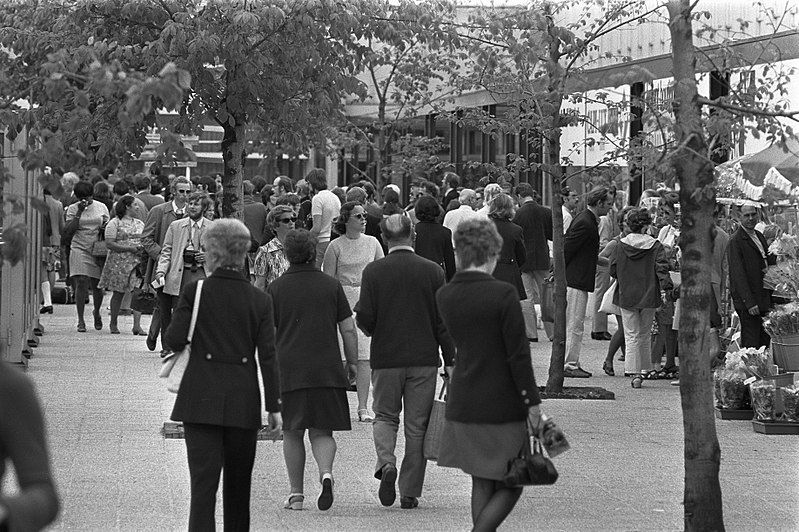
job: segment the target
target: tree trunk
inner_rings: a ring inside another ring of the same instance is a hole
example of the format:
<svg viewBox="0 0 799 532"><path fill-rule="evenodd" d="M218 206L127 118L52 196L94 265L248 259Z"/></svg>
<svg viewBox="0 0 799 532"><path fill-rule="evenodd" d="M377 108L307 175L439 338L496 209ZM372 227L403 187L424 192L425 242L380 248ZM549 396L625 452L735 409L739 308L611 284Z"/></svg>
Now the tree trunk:
<svg viewBox="0 0 799 532"><path fill-rule="evenodd" d="M561 188L562 170L560 163L560 147L561 129L560 112L562 104L564 79L559 63L561 56L560 39L556 33L551 13L551 5L547 3L543 6L547 14L547 31L549 42L547 72L549 79L546 114L552 116L552 123L543 136L548 148L543 172L549 176L552 187L553 245L554 296L555 312L553 328L553 338L548 379L545 390L549 393L558 393L563 391L566 336L566 291L565 260L563 250L563 225Z"/></svg>
<svg viewBox="0 0 799 532"><path fill-rule="evenodd" d="M245 158L245 120L243 116L234 116L235 125L231 126L226 122L223 126L225 133L221 144L224 167L223 177L222 216L241 219L243 208L243 166Z"/></svg>
<svg viewBox="0 0 799 532"><path fill-rule="evenodd" d="M386 124L385 116L386 114L386 105L385 100L381 99L378 106L377 153L375 159L375 164L376 176L375 183L378 184L380 191L389 183L389 179L383 175L383 171L387 155Z"/></svg>
<svg viewBox="0 0 799 532"><path fill-rule="evenodd" d="M680 244L683 252L682 258L681 316L679 326L680 388L683 415L685 474L684 499L684 525L686 531L724 531L722 499L719 477L721 451L717 438L713 408L713 390L708 345L710 299L713 295L710 284L711 250L715 196L713 185L713 163L708 159L700 108L697 99L694 46L692 40L691 8L689 0L670 0L668 7L672 45L673 70L675 79L675 140L677 147L672 157L679 181L682 212L682 228Z"/></svg>

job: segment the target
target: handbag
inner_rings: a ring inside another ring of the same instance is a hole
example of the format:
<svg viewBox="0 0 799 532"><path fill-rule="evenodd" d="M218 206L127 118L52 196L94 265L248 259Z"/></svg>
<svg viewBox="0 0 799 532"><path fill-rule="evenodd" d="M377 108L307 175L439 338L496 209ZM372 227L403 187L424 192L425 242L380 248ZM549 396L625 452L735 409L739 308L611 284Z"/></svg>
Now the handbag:
<svg viewBox="0 0 799 532"><path fill-rule="evenodd" d="M599 309L602 313L620 315L621 313L619 306L613 303L613 297L618 289L618 283L615 278L613 282L603 296Z"/></svg>
<svg viewBox="0 0 799 532"><path fill-rule="evenodd" d="M552 462L548 457L544 456L541 444L536 436L531 450L530 437L526 435L522 449L518 457L509 460L503 480L504 485L509 488L533 485L550 485L556 482L559 475Z"/></svg>
<svg viewBox="0 0 799 532"><path fill-rule="evenodd" d="M105 228L101 227L98 232L98 237L93 243L91 249L91 255L97 259L105 259L108 254L108 250L104 235L104 229Z"/></svg>
<svg viewBox="0 0 799 532"><path fill-rule="evenodd" d="M434 400L423 442L423 453L425 460L437 461L445 422L446 401L447 379L445 379L437 400Z"/></svg>
<svg viewBox="0 0 799 532"><path fill-rule="evenodd" d="M554 294L554 278L551 275L542 282L541 295L541 318L542 322L554 322L555 311Z"/></svg>
<svg viewBox="0 0 799 532"><path fill-rule="evenodd" d="M167 390L173 393L178 393L183 376L187 367L191 349L190 346L196 323L202 290L203 280L199 280L197 284L195 297L189 329L187 337L188 342L183 350L164 360L158 377L167 379Z"/></svg>

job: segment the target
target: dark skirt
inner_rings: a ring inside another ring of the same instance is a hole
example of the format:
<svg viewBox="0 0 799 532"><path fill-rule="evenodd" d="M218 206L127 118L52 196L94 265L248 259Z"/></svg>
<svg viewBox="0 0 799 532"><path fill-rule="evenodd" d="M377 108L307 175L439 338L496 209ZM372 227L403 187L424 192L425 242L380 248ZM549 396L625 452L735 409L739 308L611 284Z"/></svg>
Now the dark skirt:
<svg viewBox="0 0 799 532"><path fill-rule="evenodd" d="M527 434L525 422L521 421L499 424L477 423L465 423L446 420L442 434L438 460L438 466L458 468L471 476L493 480L502 480L509 460L517 456L520 452Z"/></svg>
<svg viewBox="0 0 799 532"><path fill-rule="evenodd" d="M326 430L338 431L351 430L349 406L345 388L340 388L326 387L322 388L307 388L281 393L283 426L284 430L299 430L312 428Z"/></svg>

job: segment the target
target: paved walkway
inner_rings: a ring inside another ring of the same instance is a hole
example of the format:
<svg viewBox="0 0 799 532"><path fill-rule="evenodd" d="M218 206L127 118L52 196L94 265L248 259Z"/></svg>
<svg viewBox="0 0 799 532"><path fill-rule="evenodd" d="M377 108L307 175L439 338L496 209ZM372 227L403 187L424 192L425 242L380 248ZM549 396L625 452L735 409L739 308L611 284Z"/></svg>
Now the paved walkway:
<svg viewBox="0 0 799 532"><path fill-rule="evenodd" d="M190 485L183 440L165 440L159 431L169 416L174 398L156 377L160 364L159 357L146 349L143 337L131 336L132 317L121 318L122 335L110 335L107 327L101 332L75 333L74 306L56 306L54 314L41 318L46 330L27 371L36 383L46 414L54 470L64 510L52 530L106 531L186 530ZM678 389L665 381L647 381L641 390L633 390L626 378L604 376L600 365L608 343L586 340L583 363L596 377L575 384L602 386L616 393L616 401L549 400L542 406L566 432L573 450L555 459L561 477L555 486L528 488L504 526L503 530L681 530L683 522L682 493L683 489L682 424ZM466 530L470 528L469 478L461 472L429 465L423 498L415 511L381 507L377 498L378 483L372 476L375 458L370 426L353 422L353 431L338 434L339 452L335 463L336 502L328 513L314 509L318 486L310 457L306 475L307 511L293 512L281 509L288 487L280 443L260 442L253 477L252 530L318 531L323 530ZM722 453L721 481L727 530L799 530L799 437L756 435L747 421L717 421ZM545 380L550 343L531 344L539 384ZM216 510L221 530L221 503Z"/></svg>

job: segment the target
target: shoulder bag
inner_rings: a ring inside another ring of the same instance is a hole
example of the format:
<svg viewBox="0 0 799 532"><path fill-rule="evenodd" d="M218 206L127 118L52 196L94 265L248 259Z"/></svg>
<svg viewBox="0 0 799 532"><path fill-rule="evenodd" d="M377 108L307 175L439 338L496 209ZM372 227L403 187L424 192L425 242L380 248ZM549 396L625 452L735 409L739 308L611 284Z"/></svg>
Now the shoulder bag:
<svg viewBox="0 0 799 532"><path fill-rule="evenodd" d="M621 315L620 306L613 304L613 298L618 289L618 283L615 278L612 283L603 296L599 310L604 313L608 314Z"/></svg>
<svg viewBox="0 0 799 532"><path fill-rule="evenodd" d="M536 436L531 450L530 437L526 433L523 447L518 456L510 460L503 480L504 485L509 488L533 485L550 485L556 482L559 475L551 460L544 455L539 439Z"/></svg>
<svg viewBox="0 0 799 532"><path fill-rule="evenodd" d="M202 288L204 280L200 280L197 285L195 297L189 329L187 337L188 342L183 350L164 360L159 377L167 379L167 390L173 393L178 393L182 379L186 369L191 350L190 347L196 323L201 296Z"/></svg>

